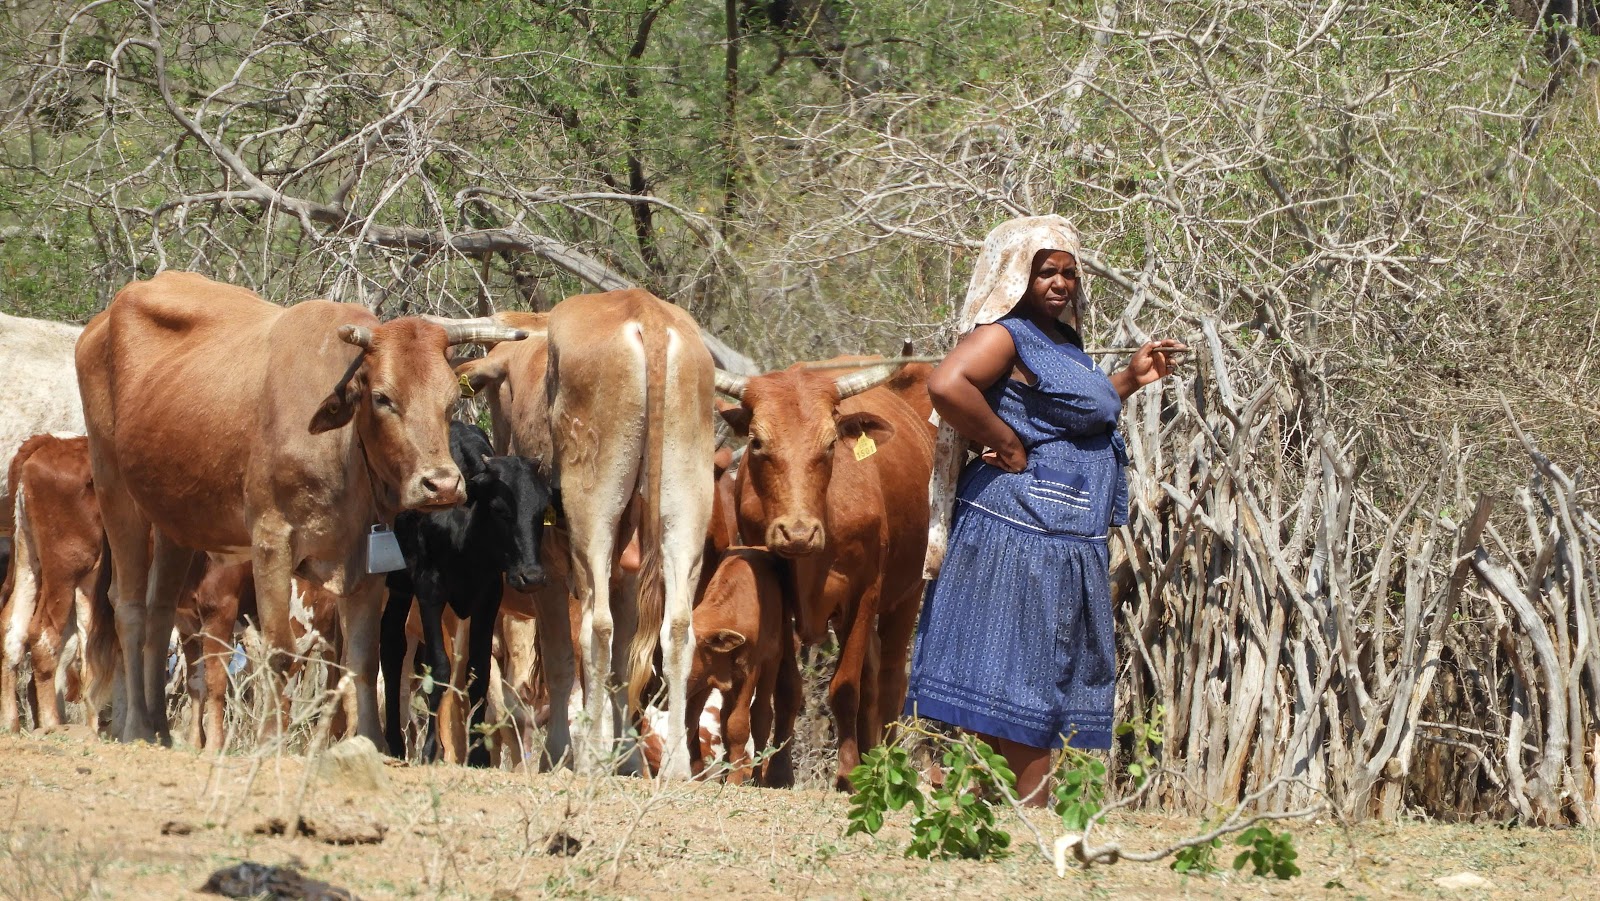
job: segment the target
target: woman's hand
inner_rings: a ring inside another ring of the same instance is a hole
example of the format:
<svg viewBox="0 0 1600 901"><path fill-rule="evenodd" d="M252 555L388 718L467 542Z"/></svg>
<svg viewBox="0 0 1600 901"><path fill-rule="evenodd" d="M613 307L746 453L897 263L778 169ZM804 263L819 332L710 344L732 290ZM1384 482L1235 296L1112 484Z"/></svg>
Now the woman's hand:
<svg viewBox="0 0 1600 901"><path fill-rule="evenodd" d="M1111 381L1121 397L1125 399L1142 387L1170 375L1174 365L1171 354L1188 351L1188 347L1176 339L1162 339L1145 342L1134 354L1127 367L1111 376Z"/></svg>
<svg viewBox="0 0 1600 901"><path fill-rule="evenodd" d="M1026 451L1013 432L1010 442L1001 447L989 449L981 454L981 459L986 463L1010 473L1018 473L1024 471L1028 461Z"/></svg>

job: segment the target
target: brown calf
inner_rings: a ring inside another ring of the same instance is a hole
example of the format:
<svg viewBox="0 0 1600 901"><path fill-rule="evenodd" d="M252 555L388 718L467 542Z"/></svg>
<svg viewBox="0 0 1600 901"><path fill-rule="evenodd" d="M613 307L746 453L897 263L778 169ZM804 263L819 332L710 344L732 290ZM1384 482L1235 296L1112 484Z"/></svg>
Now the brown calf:
<svg viewBox="0 0 1600 901"><path fill-rule="evenodd" d="M784 608L777 563L765 549L736 547L724 552L694 613L697 642L689 682L689 733L693 734L712 688L721 693L721 734L730 766L728 782L739 785L753 774L747 745L753 737L757 755L773 745L778 749L761 772L761 784L784 788L793 782L790 746L795 715L801 701L798 669L794 654L792 623ZM691 768L699 775L705 764L698 751L703 742L691 742Z"/></svg>
<svg viewBox="0 0 1600 901"><path fill-rule="evenodd" d="M212 558L206 564L203 577L180 605L176 623L188 665L191 699L195 707L190 742L215 754L227 747L226 709L229 675L226 667L234 652L236 624L243 619L258 620L256 591L250 562L227 562ZM296 577L291 602L291 622L295 637L295 663L290 670L291 676L301 668L308 655L317 654L330 664L338 658L338 632L336 596ZM335 737L345 731L343 710L336 710L330 730ZM326 688L334 689L340 675L339 668L329 665Z"/></svg>
<svg viewBox="0 0 1600 901"><path fill-rule="evenodd" d="M92 482L86 439L37 435L24 442L12 460L7 479L7 494L13 498L16 527L15 553L5 605L4 667L0 669L0 728L18 729L17 677L24 653L32 662L35 724L43 729L62 723L63 701L73 694L69 687L75 672L62 671L63 653L74 631L81 651L85 697L93 718L110 698L115 666L115 640L102 573L104 534Z"/></svg>

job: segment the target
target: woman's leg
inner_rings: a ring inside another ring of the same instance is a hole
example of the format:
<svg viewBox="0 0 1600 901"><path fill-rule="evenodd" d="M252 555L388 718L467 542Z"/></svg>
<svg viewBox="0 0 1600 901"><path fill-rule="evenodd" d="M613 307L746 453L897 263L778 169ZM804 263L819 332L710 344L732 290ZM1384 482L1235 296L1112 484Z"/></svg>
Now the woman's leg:
<svg viewBox="0 0 1600 901"><path fill-rule="evenodd" d="M1016 787L1018 795L1027 806L1044 807L1048 805L1050 798L1046 782L1051 772L1052 751L1047 748L1037 748L1008 739L984 735L984 740L998 750L1006 759L1016 778Z"/></svg>

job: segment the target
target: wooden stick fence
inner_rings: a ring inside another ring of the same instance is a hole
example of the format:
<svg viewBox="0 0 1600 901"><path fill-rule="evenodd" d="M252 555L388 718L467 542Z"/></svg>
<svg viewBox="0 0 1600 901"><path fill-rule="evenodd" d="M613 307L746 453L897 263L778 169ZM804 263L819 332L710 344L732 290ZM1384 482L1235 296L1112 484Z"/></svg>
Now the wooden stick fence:
<svg viewBox="0 0 1600 901"><path fill-rule="evenodd" d="M1191 374L1130 398L1122 419L1130 457L1131 517L1113 548L1113 592L1120 626L1119 722L1148 717L1154 704L1167 711L1162 757L1181 776L1167 781L1148 802L1208 813L1279 781L1270 798L1275 809L1297 808L1326 797L1351 817L1394 817L1411 808L1439 817L1518 817L1530 823L1600 825L1600 629L1595 610L1600 594L1600 520L1582 504L1574 480L1537 450L1506 408L1505 417L1533 461L1531 479L1510 508L1467 486L1464 446L1458 435L1442 436L1434 477L1381 508L1362 488L1363 462L1315 405L1292 395L1285 382L1225 356L1222 342L1206 341ZM1526 538L1500 531L1520 523Z"/></svg>

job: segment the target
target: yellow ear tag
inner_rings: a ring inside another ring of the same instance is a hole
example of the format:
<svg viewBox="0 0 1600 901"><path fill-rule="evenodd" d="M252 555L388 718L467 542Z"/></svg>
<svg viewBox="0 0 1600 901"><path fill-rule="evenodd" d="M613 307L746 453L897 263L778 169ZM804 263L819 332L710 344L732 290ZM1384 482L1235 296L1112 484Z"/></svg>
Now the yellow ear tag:
<svg viewBox="0 0 1600 901"><path fill-rule="evenodd" d="M463 373L458 377L458 382L460 389L460 396L463 398L474 398L477 392L472 387L469 379L467 373Z"/></svg>
<svg viewBox="0 0 1600 901"><path fill-rule="evenodd" d="M543 526L554 526L556 523L556 516L553 507L547 507L544 513L543 520Z"/></svg>
<svg viewBox="0 0 1600 901"><path fill-rule="evenodd" d="M854 456L857 461L861 461L871 456L877 452L876 442L867 434L863 433L855 445Z"/></svg>

